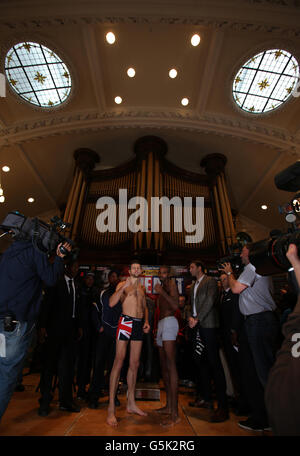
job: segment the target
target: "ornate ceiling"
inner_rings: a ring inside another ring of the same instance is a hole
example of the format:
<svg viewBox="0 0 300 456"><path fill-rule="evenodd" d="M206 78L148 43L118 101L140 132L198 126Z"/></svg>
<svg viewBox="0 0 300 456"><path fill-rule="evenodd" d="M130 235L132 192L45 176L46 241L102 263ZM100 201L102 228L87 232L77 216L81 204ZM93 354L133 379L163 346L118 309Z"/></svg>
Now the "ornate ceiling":
<svg viewBox="0 0 300 456"><path fill-rule="evenodd" d="M4 74L4 61L6 53L12 45L22 41L35 41L49 47L64 60L71 72L73 83L72 93L68 101L57 108L41 109L22 101L6 84L6 97L0 98L0 165L9 164L11 172L1 176L6 198L5 203L0 205L0 219L10 210L17 209L29 215L39 215L53 211L65 202L72 179L74 149L87 146L97 152L101 159L98 167L103 169L117 165L133 157L133 144L138 137L147 134L154 134L163 138L168 144L168 159L182 168L202 173L201 158L209 153L223 153L228 159L226 172L232 207L241 214L269 228L282 228L286 225L278 212L278 205L289 201L291 194L277 190L274 184L274 175L298 159L300 150L300 98L293 97L279 109L268 114L254 115L241 111L233 102L231 91L234 76L245 61L263 49L286 49L300 61L300 9L298 1L244 0L211 1L169 0L96 1L69 0L65 1L1 0L0 5L0 72ZM200 46L193 48L189 41L194 32L201 35ZM110 46L104 39L108 30L116 34L116 43ZM178 76L173 81L167 76L171 68L177 68ZM128 67L135 67L136 75L132 80L126 73ZM185 96L191 101L186 108L179 102ZM113 98L118 95L123 98L122 105L116 105ZM35 197L35 203L29 205L26 201L29 196ZM268 205L268 211L260 210L263 203Z"/></svg>

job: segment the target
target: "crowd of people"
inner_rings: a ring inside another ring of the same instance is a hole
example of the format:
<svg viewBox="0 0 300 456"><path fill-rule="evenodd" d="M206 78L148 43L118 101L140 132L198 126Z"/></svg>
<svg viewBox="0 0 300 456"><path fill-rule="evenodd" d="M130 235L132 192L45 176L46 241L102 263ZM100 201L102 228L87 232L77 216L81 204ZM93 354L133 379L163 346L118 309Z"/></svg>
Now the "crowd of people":
<svg viewBox="0 0 300 456"><path fill-rule="evenodd" d="M211 412L210 421L217 423L229 420L229 411L245 418L237 423L241 428L258 432L271 429L280 434L281 426L279 416L281 409L274 406L274 400L284 404L282 397L277 398L275 384L278 388L278 394L284 395L283 389L278 386L278 371L284 379L284 362L278 367L275 363L277 353L281 354L285 343L283 327L291 327L291 321L297 324L297 294L283 289L283 297L289 296L281 313L274 301L271 278L259 276L249 259L249 249L246 244L240 253L244 269L239 275L234 274L229 263L223 263L218 279L205 274L205 265L196 259L189 264L191 280L183 295L179 295L175 280L168 266L161 266L159 272L160 283L155 286L156 300L147 296L141 279L142 267L137 259L129 265L129 277L121 282L119 270L111 269L108 275L108 286L101 290L96 285L94 272L87 272L83 278L78 277L79 265L77 261L65 261L62 271L62 255L50 266L42 263L44 291L29 331L35 326L37 335L34 352L39 354L39 362L40 381L38 387L40 394L38 413L42 418L50 414L54 390L58 388L59 410L78 413L83 405L97 410L100 397L108 397L107 424L117 426L116 410L120 403L118 395L127 388L127 412L144 416L148 413L135 404L136 381L159 382L162 378L166 392L166 404L155 412L159 415L163 426L175 426L180 420L178 409L178 386L193 388L196 394L188 405L197 409L205 408ZM14 375L7 369L7 376L11 375L11 381L1 405L3 414L13 390L22 391L22 366L24 362L24 352L29 348L27 343L14 366ZM296 271L299 260L290 250L288 256ZM232 387L229 395L228 372ZM296 427L290 423L287 432ZM285 364L289 363L285 349Z"/></svg>

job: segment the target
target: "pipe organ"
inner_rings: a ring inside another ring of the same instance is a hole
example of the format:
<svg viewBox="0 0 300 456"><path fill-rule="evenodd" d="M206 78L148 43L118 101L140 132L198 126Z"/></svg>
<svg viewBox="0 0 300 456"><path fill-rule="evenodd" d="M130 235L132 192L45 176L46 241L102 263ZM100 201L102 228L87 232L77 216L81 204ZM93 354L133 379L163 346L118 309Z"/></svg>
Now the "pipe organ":
<svg viewBox="0 0 300 456"><path fill-rule="evenodd" d="M63 219L72 224L69 235L76 241L81 249L81 255L89 261L93 259L113 262L119 258L126 260L133 255L138 255L153 264L157 263L178 261L179 264L190 259L200 257L208 261L213 261L225 253L227 249L235 240L235 232L224 172L226 157L220 154L210 154L203 158L200 165L205 168L206 174L193 173L179 168L166 159L168 145L161 139L154 136L146 136L137 140L134 147L135 155L134 159L117 167L106 170L94 170L95 165L99 160L99 156L93 151L86 149L77 149L74 154L76 165L72 184ZM159 207L159 218L156 224L156 230L151 230L153 221L152 212L152 197L169 198L180 197L182 202L184 197L190 197L193 204L191 208L193 224L196 220L196 197L204 197L204 236L202 242L186 243L186 236L192 234L185 231L184 206L181 212L170 204L170 229L165 232L162 228L162 209ZM148 221L148 228L143 231L131 232L127 226L128 219L137 209L129 209L119 202L119 189L127 189L127 201L135 197L143 197L147 205L138 206L140 217ZM116 216L116 231L99 232L96 225L97 217L101 211L97 207L97 201L103 197L113 198L115 205L113 209ZM178 231L178 226L183 228Z"/></svg>

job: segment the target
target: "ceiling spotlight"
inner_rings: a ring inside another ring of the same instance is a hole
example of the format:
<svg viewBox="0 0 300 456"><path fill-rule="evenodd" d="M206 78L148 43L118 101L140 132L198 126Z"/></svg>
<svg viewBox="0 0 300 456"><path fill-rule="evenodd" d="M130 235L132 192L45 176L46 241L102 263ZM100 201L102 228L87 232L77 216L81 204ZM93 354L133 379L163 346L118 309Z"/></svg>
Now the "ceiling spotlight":
<svg viewBox="0 0 300 456"><path fill-rule="evenodd" d="M119 96L117 96L117 98L116 96L114 100L116 104L121 104L122 102L122 98Z"/></svg>
<svg viewBox="0 0 300 456"><path fill-rule="evenodd" d="M127 71L127 75L132 78L135 76L135 72L134 68L129 68Z"/></svg>
<svg viewBox="0 0 300 456"><path fill-rule="evenodd" d="M4 203L5 199L4 195L1 195L0 198L0 203Z"/></svg>
<svg viewBox="0 0 300 456"><path fill-rule="evenodd" d="M187 106L189 102L188 98L184 98L181 100L181 104L184 106Z"/></svg>
<svg viewBox="0 0 300 456"><path fill-rule="evenodd" d="M177 73L176 69L171 69L169 72L169 77L173 79L176 78L177 74Z"/></svg>
<svg viewBox="0 0 300 456"><path fill-rule="evenodd" d="M106 40L109 44L113 44L114 43L116 39L114 33L110 32L109 31L106 35Z"/></svg>
<svg viewBox="0 0 300 456"><path fill-rule="evenodd" d="M191 40L191 44L194 46L198 46L200 42L200 36L197 34L196 34L192 36Z"/></svg>
<svg viewBox="0 0 300 456"><path fill-rule="evenodd" d="M2 187L0 187L0 195L1 197L4 193Z"/></svg>
<svg viewBox="0 0 300 456"><path fill-rule="evenodd" d="M9 172L10 170L11 169L7 166L3 166L2 169L4 172Z"/></svg>
<svg viewBox="0 0 300 456"><path fill-rule="evenodd" d="M34 202L34 198L30 197L30 199L29 197L27 201L30 203L33 203Z"/></svg>
<svg viewBox="0 0 300 456"><path fill-rule="evenodd" d="M263 205L262 204L261 209L266 210L267 209L267 205Z"/></svg>

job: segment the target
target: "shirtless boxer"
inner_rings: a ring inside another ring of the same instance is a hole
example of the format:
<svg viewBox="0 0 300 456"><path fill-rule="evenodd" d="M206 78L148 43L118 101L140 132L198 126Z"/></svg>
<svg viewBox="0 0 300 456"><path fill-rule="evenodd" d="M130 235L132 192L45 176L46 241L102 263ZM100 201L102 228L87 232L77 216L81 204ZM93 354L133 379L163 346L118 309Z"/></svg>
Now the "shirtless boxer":
<svg viewBox="0 0 300 456"><path fill-rule="evenodd" d="M142 286L139 278L142 272L140 263L136 260L131 262L129 272L130 275L127 280L119 283L114 294L110 297L109 306L114 307L120 300L122 303L122 312L117 330L116 351L115 358L110 377L109 400L107 423L113 427L117 426L117 420L115 414L115 396L117 389L121 370L126 354L128 342L130 341L130 358L127 376L128 393L127 400L127 412L144 416L148 415L136 406L135 399L135 388L143 338L143 333L148 333L150 329L148 318L148 309L146 305L146 301L145 288Z"/></svg>
<svg viewBox="0 0 300 456"><path fill-rule="evenodd" d="M159 349L160 362L162 374L166 392L166 406L156 410L156 412L168 415L161 423L164 426L172 426L180 421L178 413L178 376L176 366L176 342L179 326L175 314L178 307L179 297L177 286L174 278L169 278L169 266L161 266L159 272L161 284L156 284L155 290L159 295L158 300L160 313L157 331L156 343Z"/></svg>

